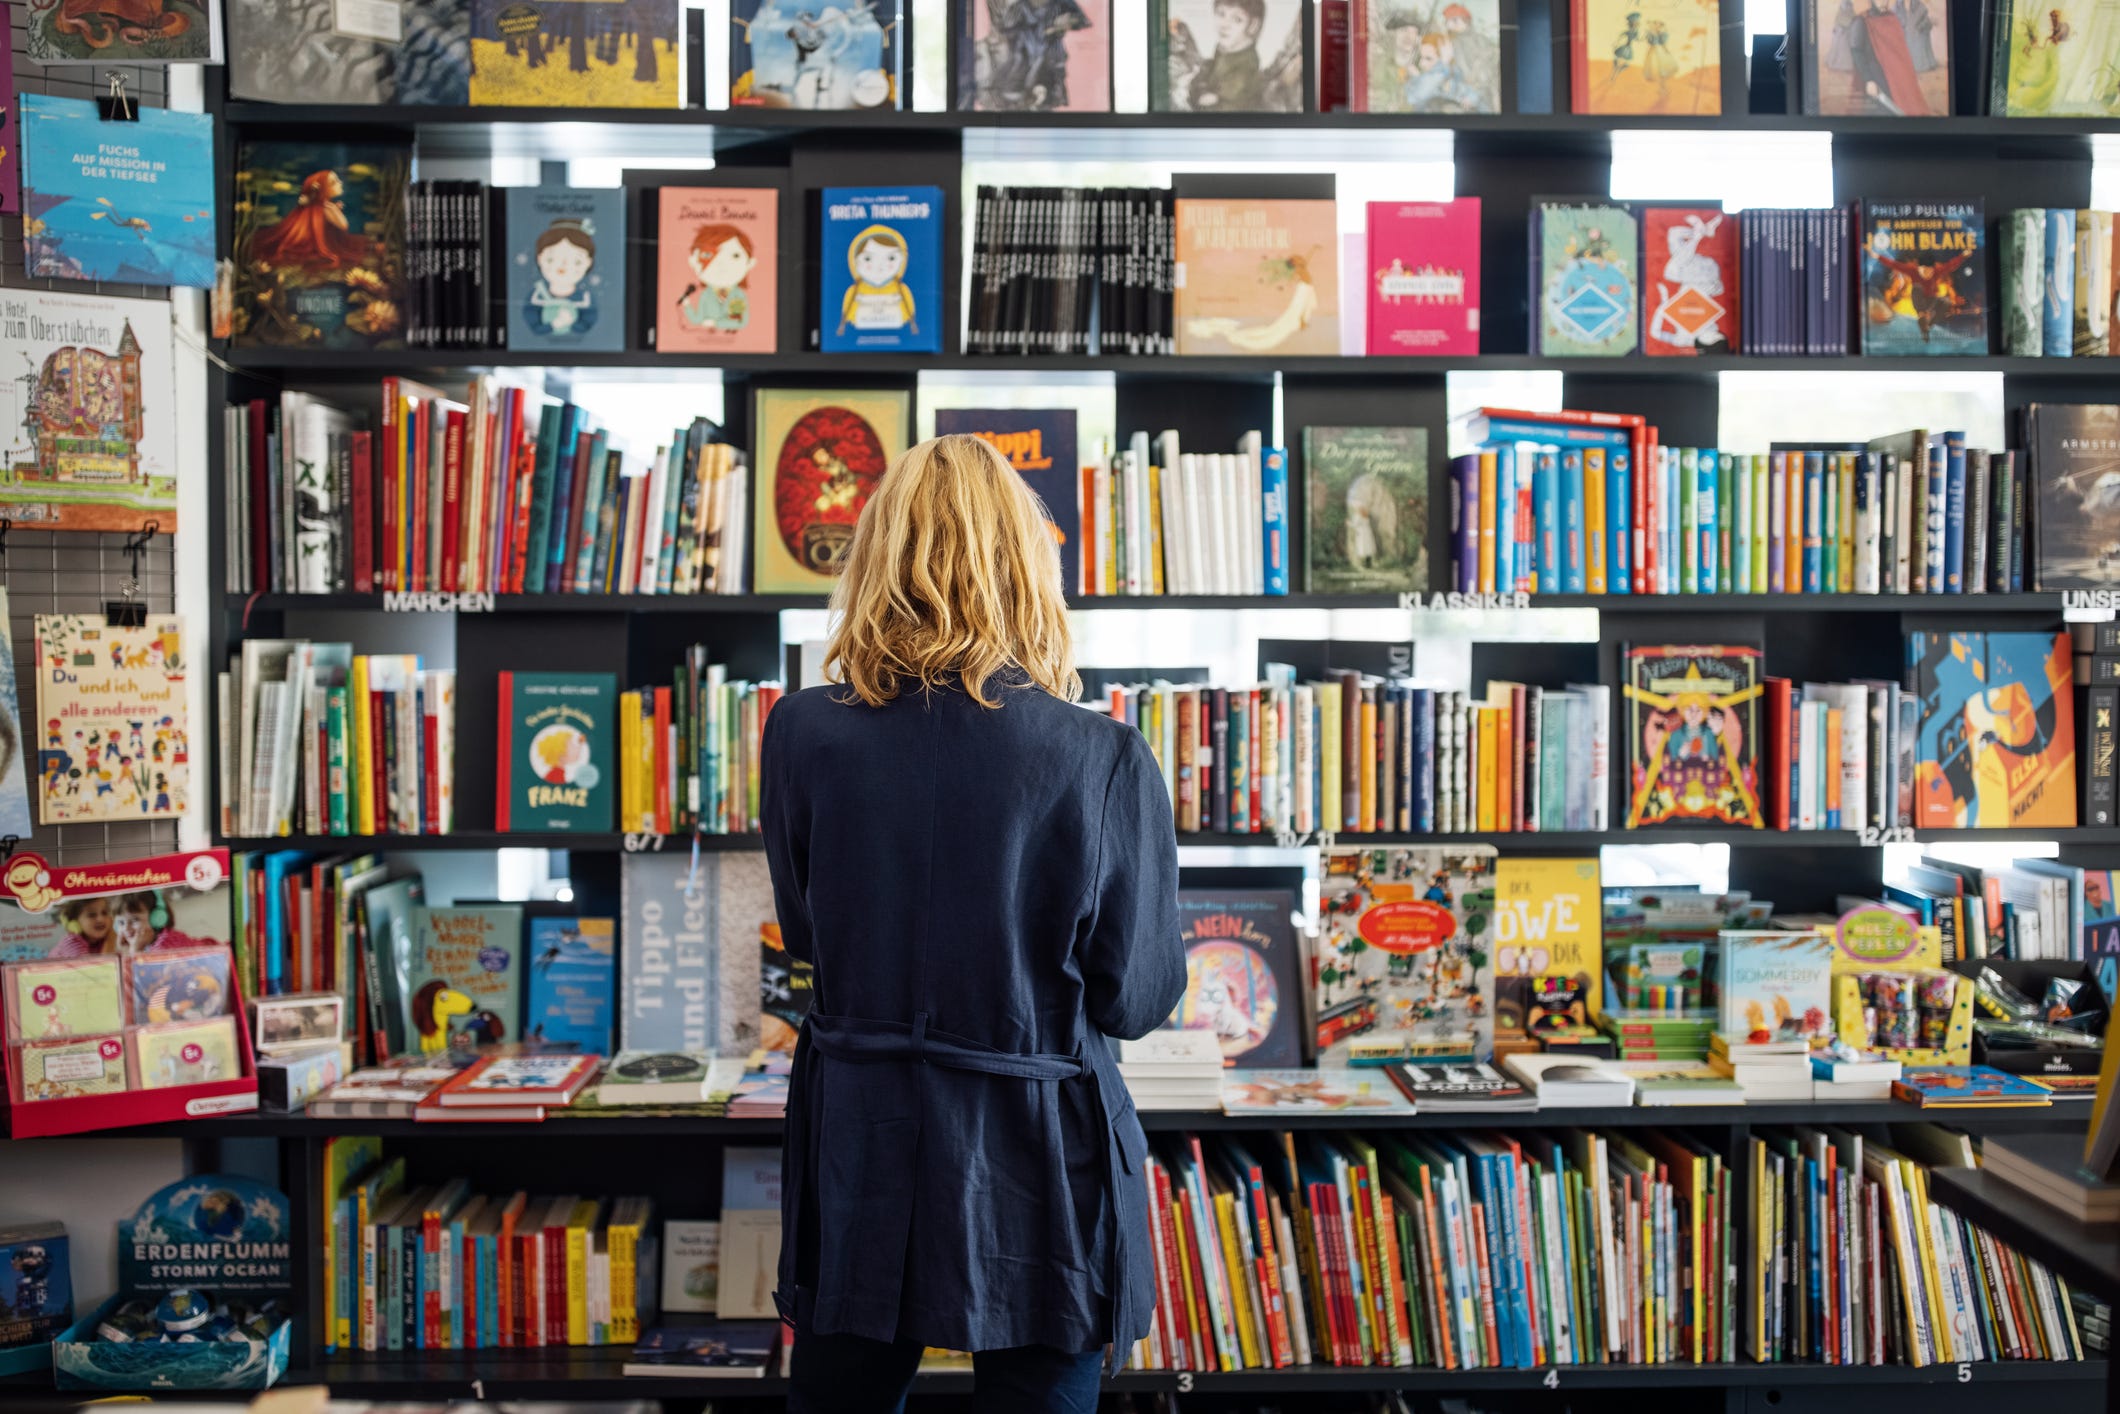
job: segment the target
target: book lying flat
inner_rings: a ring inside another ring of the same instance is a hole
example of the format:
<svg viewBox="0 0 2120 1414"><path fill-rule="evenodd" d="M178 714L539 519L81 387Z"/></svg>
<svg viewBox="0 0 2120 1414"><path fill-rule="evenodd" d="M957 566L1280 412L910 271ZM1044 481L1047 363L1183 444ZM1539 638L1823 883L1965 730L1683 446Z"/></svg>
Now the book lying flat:
<svg viewBox="0 0 2120 1414"><path fill-rule="evenodd" d="M622 1369L624 1377L675 1378L764 1378L775 1361L781 1334L779 1322L721 1322L682 1327L659 1327L645 1332Z"/></svg>

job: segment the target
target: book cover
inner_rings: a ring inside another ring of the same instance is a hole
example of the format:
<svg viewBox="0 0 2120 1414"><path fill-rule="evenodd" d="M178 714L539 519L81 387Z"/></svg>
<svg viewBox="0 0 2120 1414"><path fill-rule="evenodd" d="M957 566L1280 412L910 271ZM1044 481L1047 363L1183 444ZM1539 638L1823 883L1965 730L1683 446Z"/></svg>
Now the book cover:
<svg viewBox="0 0 2120 1414"><path fill-rule="evenodd" d="M942 266L945 195L937 186L898 188L825 188L821 194L820 257L821 348L826 352L940 352L943 334Z"/></svg>
<svg viewBox="0 0 2120 1414"><path fill-rule="evenodd" d="M26 59L40 66L89 65L156 65L221 62L221 0L35 0L26 6Z"/></svg>
<svg viewBox="0 0 2120 1414"><path fill-rule="evenodd" d="M626 348L626 214L622 190L541 186L507 188L505 256L508 348L526 351L618 351Z"/></svg>
<svg viewBox="0 0 2120 1414"><path fill-rule="evenodd" d="M814 996L814 970L811 964L792 956L786 949L777 921L768 921L759 928L760 1042L765 1050L792 1054Z"/></svg>
<svg viewBox="0 0 2120 1414"><path fill-rule="evenodd" d="M2092 0L2066 8L2043 4L1999 4L1992 20L1995 32L1989 109L1995 114L2013 117L2112 117L2114 112L2112 65L2114 27L2120 24L2120 4L2112 0Z"/></svg>
<svg viewBox="0 0 2120 1414"><path fill-rule="evenodd" d="M781 1232L782 1150L731 1146L723 1151L720 1264L717 1285L717 1314L722 1317L771 1318L777 1315L772 1298L778 1279Z"/></svg>
<svg viewBox="0 0 2120 1414"><path fill-rule="evenodd" d="M458 1078L443 1087L436 1099L443 1108L495 1104L565 1104L594 1073L599 1063L597 1057L565 1053L539 1054L510 1052L486 1056L458 1073Z"/></svg>
<svg viewBox="0 0 2120 1414"><path fill-rule="evenodd" d="M323 0L226 0L229 42L228 83L234 98L287 104L464 106L469 100L470 65L469 0L421 0L416 4L349 4Z"/></svg>
<svg viewBox="0 0 2120 1414"><path fill-rule="evenodd" d="M616 973L615 920L595 917L531 917L525 948L528 967L527 998L523 1035L526 1041L569 1047L588 1054L609 1055L612 1047Z"/></svg>
<svg viewBox="0 0 2120 1414"><path fill-rule="evenodd" d="M142 107L136 123L104 123L95 101L24 93L20 99L22 204L26 261L31 276L208 289L214 282L215 228L213 121L209 115Z"/></svg>
<svg viewBox="0 0 2120 1414"><path fill-rule="evenodd" d="M1059 550L1064 584L1071 589L1079 582L1081 550L1079 489L1080 465L1077 456L1077 412L1071 408L939 408L935 410L934 435L967 434L982 438L1002 453L1040 499Z"/></svg>
<svg viewBox="0 0 2120 1414"><path fill-rule="evenodd" d="M1224 1075L1221 1104L1227 1114L1331 1113L1364 1116L1415 1113L1415 1107L1400 1092L1383 1067L1328 1067L1316 1069L1235 1069Z"/></svg>
<svg viewBox="0 0 2120 1414"><path fill-rule="evenodd" d="M2008 356L2035 357L2043 355L2045 280L2044 276L2046 212L2040 208L2022 208L2010 210L2004 217L2001 233L2001 260L1996 312L2002 328L2002 352Z"/></svg>
<svg viewBox="0 0 2120 1414"><path fill-rule="evenodd" d="M1760 736L1763 654L1758 647L1731 645L1629 646L1622 652L1627 746L1627 828L1713 824L1763 829Z"/></svg>
<svg viewBox="0 0 2120 1414"><path fill-rule="evenodd" d="M259 141L241 144L234 180L236 202L229 239L235 254L236 282L230 341L237 347L285 347L366 350L403 348L411 297L405 264L410 142L349 144Z"/></svg>
<svg viewBox="0 0 2120 1414"><path fill-rule="evenodd" d="M1716 207L1650 205L1640 208L1643 262L1642 333L1644 353L1661 356L1689 356L1738 351L1740 297L1737 218Z"/></svg>
<svg viewBox="0 0 2120 1414"><path fill-rule="evenodd" d="M1818 933L1779 931L1727 930L1720 931L1719 1032L1730 1041L1748 1044L1800 1040L1821 1046L1832 1039L1832 963L1838 949L1829 937Z"/></svg>
<svg viewBox="0 0 2120 1414"><path fill-rule="evenodd" d="M1545 356L1624 356L1637 351L1639 327L1639 248L1637 217L1625 206L1600 202L1538 202L1533 211L1534 247L1539 310L1535 352Z"/></svg>
<svg viewBox="0 0 2120 1414"><path fill-rule="evenodd" d="M2120 404L2033 404L2028 419L2032 457L2035 550L2033 587L2043 590L2104 587L2112 584L2116 552L2120 552L2120 497L2115 497L2112 474L2120 451Z"/></svg>
<svg viewBox="0 0 2120 1414"><path fill-rule="evenodd" d="M756 474L761 481L754 496L754 592L761 593L826 593L843 562L858 516L887 466L907 448L911 416L910 395L905 391L848 389L821 391L761 387L756 393Z"/></svg>
<svg viewBox="0 0 2120 1414"><path fill-rule="evenodd" d="M231 1015L190 1022L136 1028L127 1038L131 1048L134 1087L144 1090L179 1087L237 1078L243 1074L242 1054L236 1023Z"/></svg>
<svg viewBox="0 0 2120 1414"><path fill-rule="evenodd" d="M969 0L958 9L958 67L955 105L959 110L1105 112L1112 109L1112 41L1110 0Z"/></svg>
<svg viewBox="0 0 2120 1414"><path fill-rule="evenodd" d="M136 1025L198 1020L229 1013L232 1002L232 953L225 947L169 947L127 956L126 972L131 998L131 1014ZM152 907L167 920L167 909L157 894ZM123 937L121 947L132 946L132 938ZM130 899L114 900L121 905Z"/></svg>
<svg viewBox="0 0 2120 1414"><path fill-rule="evenodd" d="M404 997L406 1034L423 1054L476 1049L521 1039L522 945L522 907L496 904L425 908L417 916L417 939Z"/></svg>
<svg viewBox="0 0 2120 1414"><path fill-rule="evenodd" d="M1178 355L1339 354L1340 346L1338 235L1335 203L1329 200L1192 198L1175 200L1177 276L1173 310Z"/></svg>
<svg viewBox="0 0 2120 1414"><path fill-rule="evenodd" d="M1722 111L1718 7L1709 0L1572 0L1569 37L1571 69L1570 110L1578 114L1717 115Z"/></svg>
<svg viewBox="0 0 2120 1414"><path fill-rule="evenodd" d="M2049 1104L2053 1093L2027 1079L1985 1066L1907 1066L1893 1086L1894 1097L1926 1107Z"/></svg>
<svg viewBox="0 0 2120 1414"><path fill-rule="evenodd" d="M1536 1109L1536 1099L1520 1082L1497 1071L1489 1064L1435 1064L1393 1063L1386 1068L1400 1089L1412 1099L1418 1111L1483 1110L1500 1111Z"/></svg>
<svg viewBox="0 0 2120 1414"><path fill-rule="evenodd" d="M1313 593L1361 593L1423 591L1429 588L1427 429L1416 427L1316 427L1303 430L1304 473L1309 501L1306 520L1306 589Z"/></svg>
<svg viewBox="0 0 2120 1414"><path fill-rule="evenodd" d="M122 1034L23 1042L16 1054L19 1095L23 1103L126 1091L129 1085L125 1044ZM0 1321L0 1350L12 1345L9 1322Z"/></svg>
<svg viewBox="0 0 2120 1414"><path fill-rule="evenodd" d="M665 1378L701 1377L762 1378L776 1367L782 1328L773 1322L748 1321L680 1327L660 1327L644 1332L622 1369L626 1377Z"/></svg>
<svg viewBox="0 0 2120 1414"><path fill-rule="evenodd" d="M14 965L5 971L7 1024L11 1036L25 1040L100 1035L122 1031L126 1023L121 960L114 956L68 958Z"/></svg>
<svg viewBox="0 0 2120 1414"><path fill-rule="evenodd" d="M656 303L651 322L658 352L775 352L778 343L779 191L773 188L708 187L664 187L657 190Z"/></svg>
<svg viewBox="0 0 2120 1414"><path fill-rule="evenodd" d="M1949 31L1947 9L1942 0L1822 0L1803 0L1801 23L1804 28L1801 85L1805 113L1830 116L1931 117L1951 114Z"/></svg>
<svg viewBox="0 0 2120 1414"><path fill-rule="evenodd" d="M1367 352L1371 355L1477 355L1480 343L1480 198L1465 197L1443 203L1371 202L1367 208Z"/></svg>
<svg viewBox="0 0 2120 1414"><path fill-rule="evenodd" d="M113 627L103 615L38 615L35 620L38 661L38 714L44 725L38 759L40 824L182 817L187 809L190 771L186 685L189 664L183 650L183 621L175 615L151 615L142 628Z"/></svg>
<svg viewBox="0 0 2120 1414"><path fill-rule="evenodd" d="M17 97L14 84L12 44L0 47L0 215L15 216L21 213L19 190L19 160L20 142Z"/></svg>
<svg viewBox="0 0 2120 1414"><path fill-rule="evenodd" d="M24 840L33 832L28 785L30 765L18 707L18 684L10 635L0 635L0 836L11 834ZM8 622L9 603L4 587L0 587L0 622ZM0 928L0 962L9 959L7 928ZM9 925L34 919L34 915L19 915L2 921Z"/></svg>
<svg viewBox="0 0 2120 1414"><path fill-rule="evenodd" d="M1863 352L1867 355L1980 356L1988 353L1987 310L1983 252L1985 221L1982 202L1864 202L1862 285Z"/></svg>
<svg viewBox="0 0 2120 1414"><path fill-rule="evenodd" d="M1364 110L1375 113L1500 113L1502 85L1502 24L1499 0L1370 0L1361 10L1367 14L1367 72L1355 81L1366 86Z"/></svg>
<svg viewBox="0 0 2120 1414"><path fill-rule="evenodd" d="M729 51L730 105L736 108L751 106L813 110L895 109L901 106L900 82L904 11L900 0L865 0L853 5L816 7L797 0L732 0Z"/></svg>
<svg viewBox="0 0 2120 1414"><path fill-rule="evenodd" d="M1179 1029L1212 1031L1226 1065L1286 1069L1302 1064L1300 975L1301 964L1291 920L1297 904L1293 895L1284 890L1179 890L1178 901L1180 936L1186 948L1187 987L1168 1024Z"/></svg>
<svg viewBox="0 0 2120 1414"><path fill-rule="evenodd" d="M1218 6L1211 0L1151 0L1149 71L1151 112L1299 112L1304 107L1305 13L1301 0L1251 0Z"/></svg>
<svg viewBox="0 0 2120 1414"><path fill-rule="evenodd" d="M723 957L720 876L725 859L703 855L696 869L682 852L629 854L623 857L621 873L619 1044L623 1050L714 1054L727 1048L719 1027Z"/></svg>
<svg viewBox="0 0 2120 1414"><path fill-rule="evenodd" d="M680 104L680 9L678 0L471 0L469 102L476 106L676 109Z"/></svg>
<svg viewBox="0 0 2120 1414"><path fill-rule="evenodd" d="M1914 824L1921 828L2006 828L2077 825L2071 640L2066 632L1913 632L1908 635L1909 668L1918 701Z"/></svg>
<svg viewBox="0 0 2120 1414"><path fill-rule="evenodd" d="M1544 859L1509 857L1496 863L1492 946L1494 950L1494 1034L1497 1047L1528 1045L1545 1036L1586 1033L1601 1009L1602 923L1599 862L1596 858Z"/></svg>
<svg viewBox="0 0 2120 1414"><path fill-rule="evenodd" d="M1495 903L1495 850L1487 846L1335 849L1325 852L1321 900L1322 926L1311 971L1317 1064L1345 1064L1353 1047L1367 1060L1485 1059L1492 1048L1492 915Z"/></svg>
<svg viewBox="0 0 2120 1414"><path fill-rule="evenodd" d="M617 690L615 676L605 673L543 673L519 671L501 674L499 825L504 832L607 832L613 828L614 768L613 724Z"/></svg>
<svg viewBox="0 0 2120 1414"><path fill-rule="evenodd" d="M0 291L0 332L15 363L0 393L0 515L47 530L133 532L150 517L164 535L178 529L171 314L168 302L18 289Z"/></svg>
<svg viewBox="0 0 2120 1414"><path fill-rule="evenodd" d="M669 1219L664 1221L661 1284L661 1309L664 1314L683 1312L712 1314L715 1310L719 1264L720 1228L718 1220L689 1220Z"/></svg>

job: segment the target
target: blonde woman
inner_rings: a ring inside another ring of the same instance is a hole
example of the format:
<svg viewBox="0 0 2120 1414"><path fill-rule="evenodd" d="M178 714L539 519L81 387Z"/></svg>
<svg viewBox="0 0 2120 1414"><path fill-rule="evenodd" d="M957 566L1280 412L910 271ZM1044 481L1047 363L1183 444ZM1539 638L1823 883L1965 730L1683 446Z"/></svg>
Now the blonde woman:
<svg viewBox="0 0 2120 1414"><path fill-rule="evenodd" d="M975 1352L977 1409L1022 1414L1089 1414L1107 1346L1120 1358L1148 1330L1153 1299L1144 1184L1145 1139L1105 1038L1138 1038L1168 1018L1186 983L1175 908L1176 855L1169 800L1141 734L1079 707L1057 555L1035 497L997 452L972 436L949 436L917 445L886 472L858 523L833 603L837 619L826 662L834 684L793 694L774 708L765 730L763 826L784 944L815 967L815 996L797 1051L788 1112L779 1303L796 1324L790 1414L883 1414L900 1408L925 1344Z"/></svg>

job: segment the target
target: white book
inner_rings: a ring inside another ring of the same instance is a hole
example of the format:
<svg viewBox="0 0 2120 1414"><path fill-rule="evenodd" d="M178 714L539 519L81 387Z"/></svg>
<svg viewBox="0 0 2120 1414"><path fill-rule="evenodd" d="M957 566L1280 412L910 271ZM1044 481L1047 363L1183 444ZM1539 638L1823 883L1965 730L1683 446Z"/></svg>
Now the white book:
<svg viewBox="0 0 2120 1414"><path fill-rule="evenodd" d="M743 529L749 525L750 478L740 464L732 474L724 478L727 484L725 493L731 519L724 523L737 527L736 532L726 537L722 552L725 569L717 578L723 593L738 595L745 593L749 582L749 538Z"/></svg>
<svg viewBox="0 0 2120 1414"><path fill-rule="evenodd" d="M269 811L269 776L261 789L258 758L260 709L264 701L264 685L283 683L299 640L246 639L242 646L233 687L238 696L238 764L234 786L239 797L238 820L240 835L251 836L263 833L262 822Z"/></svg>
<svg viewBox="0 0 2120 1414"><path fill-rule="evenodd" d="M1611 721L1611 689L1609 685L1592 683L1569 683L1566 690L1582 695L1585 711L1579 715L1586 716L1589 723L1589 830L1601 833L1610 829Z"/></svg>
<svg viewBox="0 0 2120 1414"><path fill-rule="evenodd" d="M291 425L283 413L283 434L294 439L289 461L291 483L285 490L291 501L293 566L291 588L300 593L330 593L336 548L344 529L340 522L334 487L332 438L350 433L353 419L346 412L300 394L283 394L283 401L293 401Z"/></svg>
<svg viewBox="0 0 2120 1414"><path fill-rule="evenodd" d="M1151 455L1150 440L1146 432L1136 432L1130 437L1127 466L1131 484L1129 532L1129 561L1137 586L1131 593L1145 595L1153 592L1154 584L1152 565L1154 516L1151 507Z"/></svg>
<svg viewBox="0 0 2120 1414"><path fill-rule="evenodd" d="M1110 567L1113 539L1112 515L1111 452L1108 442L1102 442L1093 462L1091 493L1094 499L1094 518L1099 531L1083 548L1088 593L1099 595L1106 594L1106 570Z"/></svg>
<svg viewBox="0 0 2120 1414"><path fill-rule="evenodd" d="M1206 493L1200 456L1184 452L1181 456L1181 485L1185 503L1187 581L1193 594L1211 593L1211 578L1208 571L1210 538Z"/></svg>
<svg viewBox="0 0 2120 1414"><path fill-rule="evenodd" d="M1120 457L1122 484L1122 509L1125 527L1125 548L1122 565L1124 592L1131 596L1141 595L1147 590L1143 571L1145 542L1143 504L1146 475L1137 451L1130 447Z"/></svg>
<svg viewBox="0 0 2120 1414"><path fill-rule="evenodd" d="M644 506L642 548L633 578L634 593L655 594L661 561L661 531L669 491L671 450L666 447L658 447L650 464L650 478Z"/></svg>
<svg viewBox="0 0 2120 1414"><path fill-rule="evenodd" d="M219 749L216 756L221 833L225 836L239 835L239 811L234 788L236 765L235 745L237 728L233 711L234 674L224 670L217 674L217 700L216 723Z"/></svg>
<svg viewBox="0 0 2120 1414"><path fill-rule="evenodd" d="M1807 701L1816 700L1829 709L1841 712L1840 759L1837 763L1822 763L1828 771L1837 768L1840 778L1840 828L1861 832L1868 822L1870 716L1867 688L1858 683L1806 684L1802 687Z"/></svg>
<svg viewBox="0 0 2120 1414"><path fill-rule="evenodd" d="M1864 594L1878 593L1880 580L1879 567L1880 539L1879 474L1872 458L1866 455L1855 458L1854 477L1859 483L1859 490L1855 497L1854 546L1854 592Z"/></svg>
<svg viewBox="0 0 2120 1414"><path fill-rule="evenodd" d="M1159 496L1163 510L1162 541L1165 593L1175 595L1194 593L1187 554L1188 526L1182 471L1182 452L1176 430L1165 430L1155 438L1155 458L1160 470Z"/></svg>
<svg viewBox="0 0 2120 1414"><path fill-rule="evenodd" d="M1243 477L1243 509L1238 528L1242 537L1243 553L1243 576L1241 593L1255 596L1264 594L1263 436L1257 429L1246 432L1238 443Z"/></svg>
<svg viewBox="0 0 2120 1414"><path fill-rule="evenodd" d="M1203 552L1206 561L1203 588L1206 592L1219 595L1231 593L1228 569L1230 551L1225 507L1228 496L1221 455L1213 453L1199 454L1198 471L1203 489L1206 513Z"/></svg>
<svg viewBox="0 0 2120 1414"><path fill-rule="evenodd" d="M326 832L323 803L325 766L318 733L327 711L327 691L312 682L305 697L300 737L302 764L302 782L300 792L305 834L318 837Z"/></svg>
<svg viewBox="0 0 2120 1414"><path fill-rule="evenodd" d="M1916 500L1910 461L1904 458L1895 458L1895 498L1894 513L1897 518L1897 542L1895 548L1894 593L1905 594L1913 592L1913 566L1917 559L1915 543L1917 517L1912 513Z"/></svg>
<svg viewBox="0 0 2120 1414"><path fill-rule="evenodd" d="M279 700L274 722L273 766L267 833L283 836L294 832L295 794L302 778L302 723L315 663L315 646L305 642L291 656L285 681L279 685Z"/></svg>
<svg viewBox="0 0 2120 1414"><path fill-rule="evenodd" d="M1799 829L1812 830L1819 828L1816 762L1820 745L1819 718L1820 704L1807 700L1798 708L1798 759L1802 763L1797 786L1797 816Z"/></svg>
<svg viewBox="0 0 2120 1414"><path fill-rule="evenodd" d="M437 806L440 833L453 833L454 785L454 716L456 673L453 669L436 669L422 673L424 714L434 722L435 760L433 767L438 797Z"/></svg>

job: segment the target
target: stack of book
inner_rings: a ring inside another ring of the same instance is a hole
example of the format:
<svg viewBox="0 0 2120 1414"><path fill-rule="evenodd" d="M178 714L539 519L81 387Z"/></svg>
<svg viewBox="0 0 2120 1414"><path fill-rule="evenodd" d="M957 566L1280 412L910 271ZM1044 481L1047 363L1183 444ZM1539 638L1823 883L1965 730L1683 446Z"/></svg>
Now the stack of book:
<svg viewBox="0 0 2120 1414"><path fill-rule="evenodd" d="M1138 1110L1221 1110L1224 1062L1220 1043L1213 1031L1202 1029L1164 1029L1138 1040L1120 1042L1117 1064Z"/></svg>
<svg viewBox="0 0 2120 1414"><path fill-rule="evenodd" d="M1803 1039L1749 1042L1718 1031L1711 1039L1707 1061L1715 1072L1736 1081L1747 1103L1805 1102L1814 1098L1814 1084L1810 1056L1810 1043Z"/></svg>
<svg viewBox="0 0 2120 1414"><path fill-rule="evenodd" d="M976 354L1069 354L1096 351L1110 356L1173 352L1171 298L1175 276L1173 204L1168 190L1141 188L1036 188L981 186L977 194L971 264L971 306L965 351Z"/></svg>
<svg viewBox="0 0 2120 1414"><path fill-rule="evenodd" d="M2120 1224L2120 1185L2099 1178L2085 1164L2085 1142L2071 1133L1994 1136L1982 1142L1981 1168L2079 1222L2091 1225Z"/></svg>
<svg viewBox="0 0 2120 1414"><path fill-rule="evenodd" d="M2016 357L2104 357L2120 352L2120 334L2111 317L2114 288L2114 213L2107 211L2027 208L2008 211L2001 226L2001 263L1998 302L2003 334L2003 353Z"/></svg>
<svg viewBox="0 0 2120 1414"><path fill-rule="evenodd" d="M1902 1073L1902 1062L1874 1055L1844 1056L1820 1052L1812 1055L1809 1062L1813 1081L1813 1098L1819 1101L1865 1101L1889 1099Z"/></svg>
<svg viewBox="0 0 2120 1414"><path fill-rule="evenodd" d="M724 665L706 663L706 647L694 644L674 676L674 685L621 693L618 704L619 830L663 835L691 829L714 834L754 832L758 829L760 740L764 719L783 694L781 684L727 680Z"/></svg>
<svg viewBox="0 0 2120 1414"><path fill-rule="evenodd" d="M1731 217L1737 228L1740 272L1738 281L1744 353L1760 356L1845 356L1852 351L1861 215L1860 203L1838 208L1749 208Z"/></svg>
<svg viewBox="0 0 2120 1414"><path fill-rule="evenodd" d="M1623 1006L1609 1006L1598 1016L1598 1028L1614 1039L1621 1060L1672 1063L1697 1063L1705 1060L1717 1024L1713 1011L1649 1011Z"/></svg>
<svg viewBox="0 0 2120 1414"><path fill-rule="evenodd" d="M1167 430L1151 441L1146 433L1135 433L1127 445L1083 468L1079 510L1083 544L1081 592L1087 595L1286 595L1291 589L1288 456L1284 449L1266 447L1258 430L1241 435L1236 452L1184 452L1176 432Z"/></svg>
<svg viewBox="0 0 2120 1414"><path fill-rule="evenodd" d="M413 181L406 195L406 275L413 295L405 332L407 345L416 349L479 349L500 344L493 326L492 295L487 284L502 226L487 184L475 180L437 179Z"/></svg>
<svg viewBox="0 0 2120 1414"><path fill-rule="evenodd" d="M2108 622L2070 624L2075 651L2073 675L2081 697L2080 715L2085 748L2082 754L2083 824L2095 827L2111 827L2120 816L2113 763L2120 738L2115 728L2120 726L2120 623Z"/></svg>

